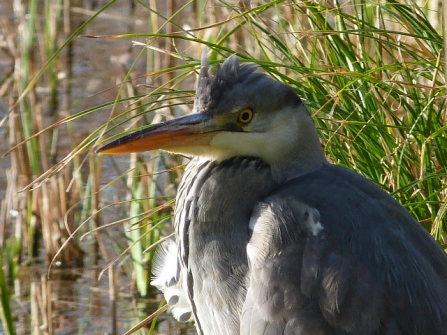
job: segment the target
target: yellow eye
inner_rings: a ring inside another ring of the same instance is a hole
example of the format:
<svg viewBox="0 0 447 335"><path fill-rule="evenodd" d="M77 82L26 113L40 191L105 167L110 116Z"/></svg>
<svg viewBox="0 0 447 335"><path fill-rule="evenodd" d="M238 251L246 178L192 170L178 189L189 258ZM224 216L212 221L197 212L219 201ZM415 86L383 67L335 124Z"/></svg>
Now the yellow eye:
<svg viewBox="0 0 447 335"><path fill-rule="evenodd" d="M238 118L237 121L243 124L247 124L250 123L253 118L254 113L253 112L251 109L247 108L239 112Z"/></svg>

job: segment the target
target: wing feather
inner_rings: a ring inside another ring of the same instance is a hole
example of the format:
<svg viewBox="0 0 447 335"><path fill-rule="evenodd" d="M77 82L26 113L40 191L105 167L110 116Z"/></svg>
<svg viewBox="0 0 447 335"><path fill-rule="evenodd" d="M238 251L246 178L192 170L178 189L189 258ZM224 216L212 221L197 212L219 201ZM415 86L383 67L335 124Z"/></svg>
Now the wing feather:
<svg viewBox="0 0 447 335"><path fill-rule="evenodd" d="M274 335L282 334L337 335L441 335L446 333L447 307L447 258L444 252L412 216L389 195L371 182L357 174L340 167L327 165L323 169L290 181L256 207L249 226L253 231L247 249L249 260L249 274L248 289L241 320L241 334Z"/></svg>

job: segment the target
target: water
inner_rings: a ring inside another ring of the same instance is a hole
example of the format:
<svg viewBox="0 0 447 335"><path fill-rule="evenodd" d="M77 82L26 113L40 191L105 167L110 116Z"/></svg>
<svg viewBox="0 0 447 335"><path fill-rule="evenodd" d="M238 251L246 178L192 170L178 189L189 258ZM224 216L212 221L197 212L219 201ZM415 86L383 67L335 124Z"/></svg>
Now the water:
<svg viewBox="0 0 447 335"><path fill-rule="evenodd" d="M135 290L124 271L124 267L117 267L114 285L116 292L116 306L110 297L110 284L107 270L99 279L99 273L108 263L102 258L97 259L92 239L86 238L82 243L82 248L85 253L84 264L82 268L63 270L55 268L49 273L43 260L30 267L22 267L14 286L13 308L17 334L121 334L157 308L158 302L154 299L136 299L132 294ZM59 78L68 79L71 83L69 114L73 114L99 104L112 101L116 98L119 83L124 77L124 66L131 64L141 49L132 47L131 39L100 39L76 38L73 44L73 69L62 69L58 74ZM122 0L115 3L105 14L100 16L83 31L83 35L103 35L125 33L142 33L147 31L148 10L139 5L132 9L131 2ZM7 39L11 38L17 43L14 33L17 20L14 16L11 0L0 0L0 18L1 22L0 45L5 48L0 53L0 79L3 83L14 68L14 59L5 51L11 45ZM83 118L75 122L75 140L80 142L92 131L108 120L110 108ZM98 6L105 5L106 1L73 1L74 7L71 17L73 30L95 12L90 10L95 2ZM191 330L183 330L167 316L162 316L159 334L191 334ZM12 164L8 156L0 160L0 200L6 196L7 177L6 172ZM58 160L71 150L71 143L62 131L59 138L60 153ZM0 154L9 149L7 128L3 126L0 130ZM117 173L108 162L104 159L104 183L115 177ZM6 93L0 99L0 118L7 114L9 102ZM121 227L107 231L107 235L113 235L113 239L125 243ZM104 200L111 202L118 192L118 199L123 191L117 186L108 190L110 198ZM141 61L137 64L135 75L145 75L145 63ZM117 254L111 242L106 238L105 246L111 254ZM118 164L123 164L123 170L128 159L123 157L117 159ZM105 222L113 221L113 211L109 211L109 217L103 218ZM45 93L45 87L38 87L36 91ZM43 18L38 18L39 24L43 23ZM50 115L47 124L52 124ZM4 333L0 323L0 334ZM159 1L159 5L163 5L165 1Z"/></svg>

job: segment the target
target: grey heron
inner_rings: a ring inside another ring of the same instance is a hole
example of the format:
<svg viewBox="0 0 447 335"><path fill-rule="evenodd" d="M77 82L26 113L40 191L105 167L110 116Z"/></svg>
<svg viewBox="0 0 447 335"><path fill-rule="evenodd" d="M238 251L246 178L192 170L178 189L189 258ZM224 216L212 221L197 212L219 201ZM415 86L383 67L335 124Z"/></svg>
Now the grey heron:
<svg viewBox="0 0 447 335"><path fill-rule="evenodd" d="M130 134L109 143L98 150L102 154L116 154L160 149L193 157L186 169L177 193L175 212L176 243L167 247L164 261L174 263L171 271L168 265L161 265L156 283L164 292L168 302L174 305L174 315L181 320L193 319L199 334L210 335L261 334L342 335L447 335L447 256L430 235L405 208L377 185L354 171L329 163L326 159L312 118L302 101L292 88L259 71L255 64L241 63L235 55L229 58L211 75L206 54L202 61L192 113Z"/></svg>

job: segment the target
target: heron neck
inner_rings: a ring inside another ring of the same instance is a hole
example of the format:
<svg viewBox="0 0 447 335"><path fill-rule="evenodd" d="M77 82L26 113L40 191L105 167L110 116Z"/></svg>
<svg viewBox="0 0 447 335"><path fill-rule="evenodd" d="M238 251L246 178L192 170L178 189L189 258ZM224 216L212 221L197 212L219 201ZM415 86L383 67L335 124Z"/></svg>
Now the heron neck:
<svg viewBox="0 0 447 335"><path fill-rule="evenodd" d="M306 111L298 115L295 121L295 129L293 133L290 137L290 142L284 145L284 150L276 160L268 162L270 164L272 172L277 182L281 183L286 181L318 170L328 163L321 144L314 122L311 117Z"/></svg>

